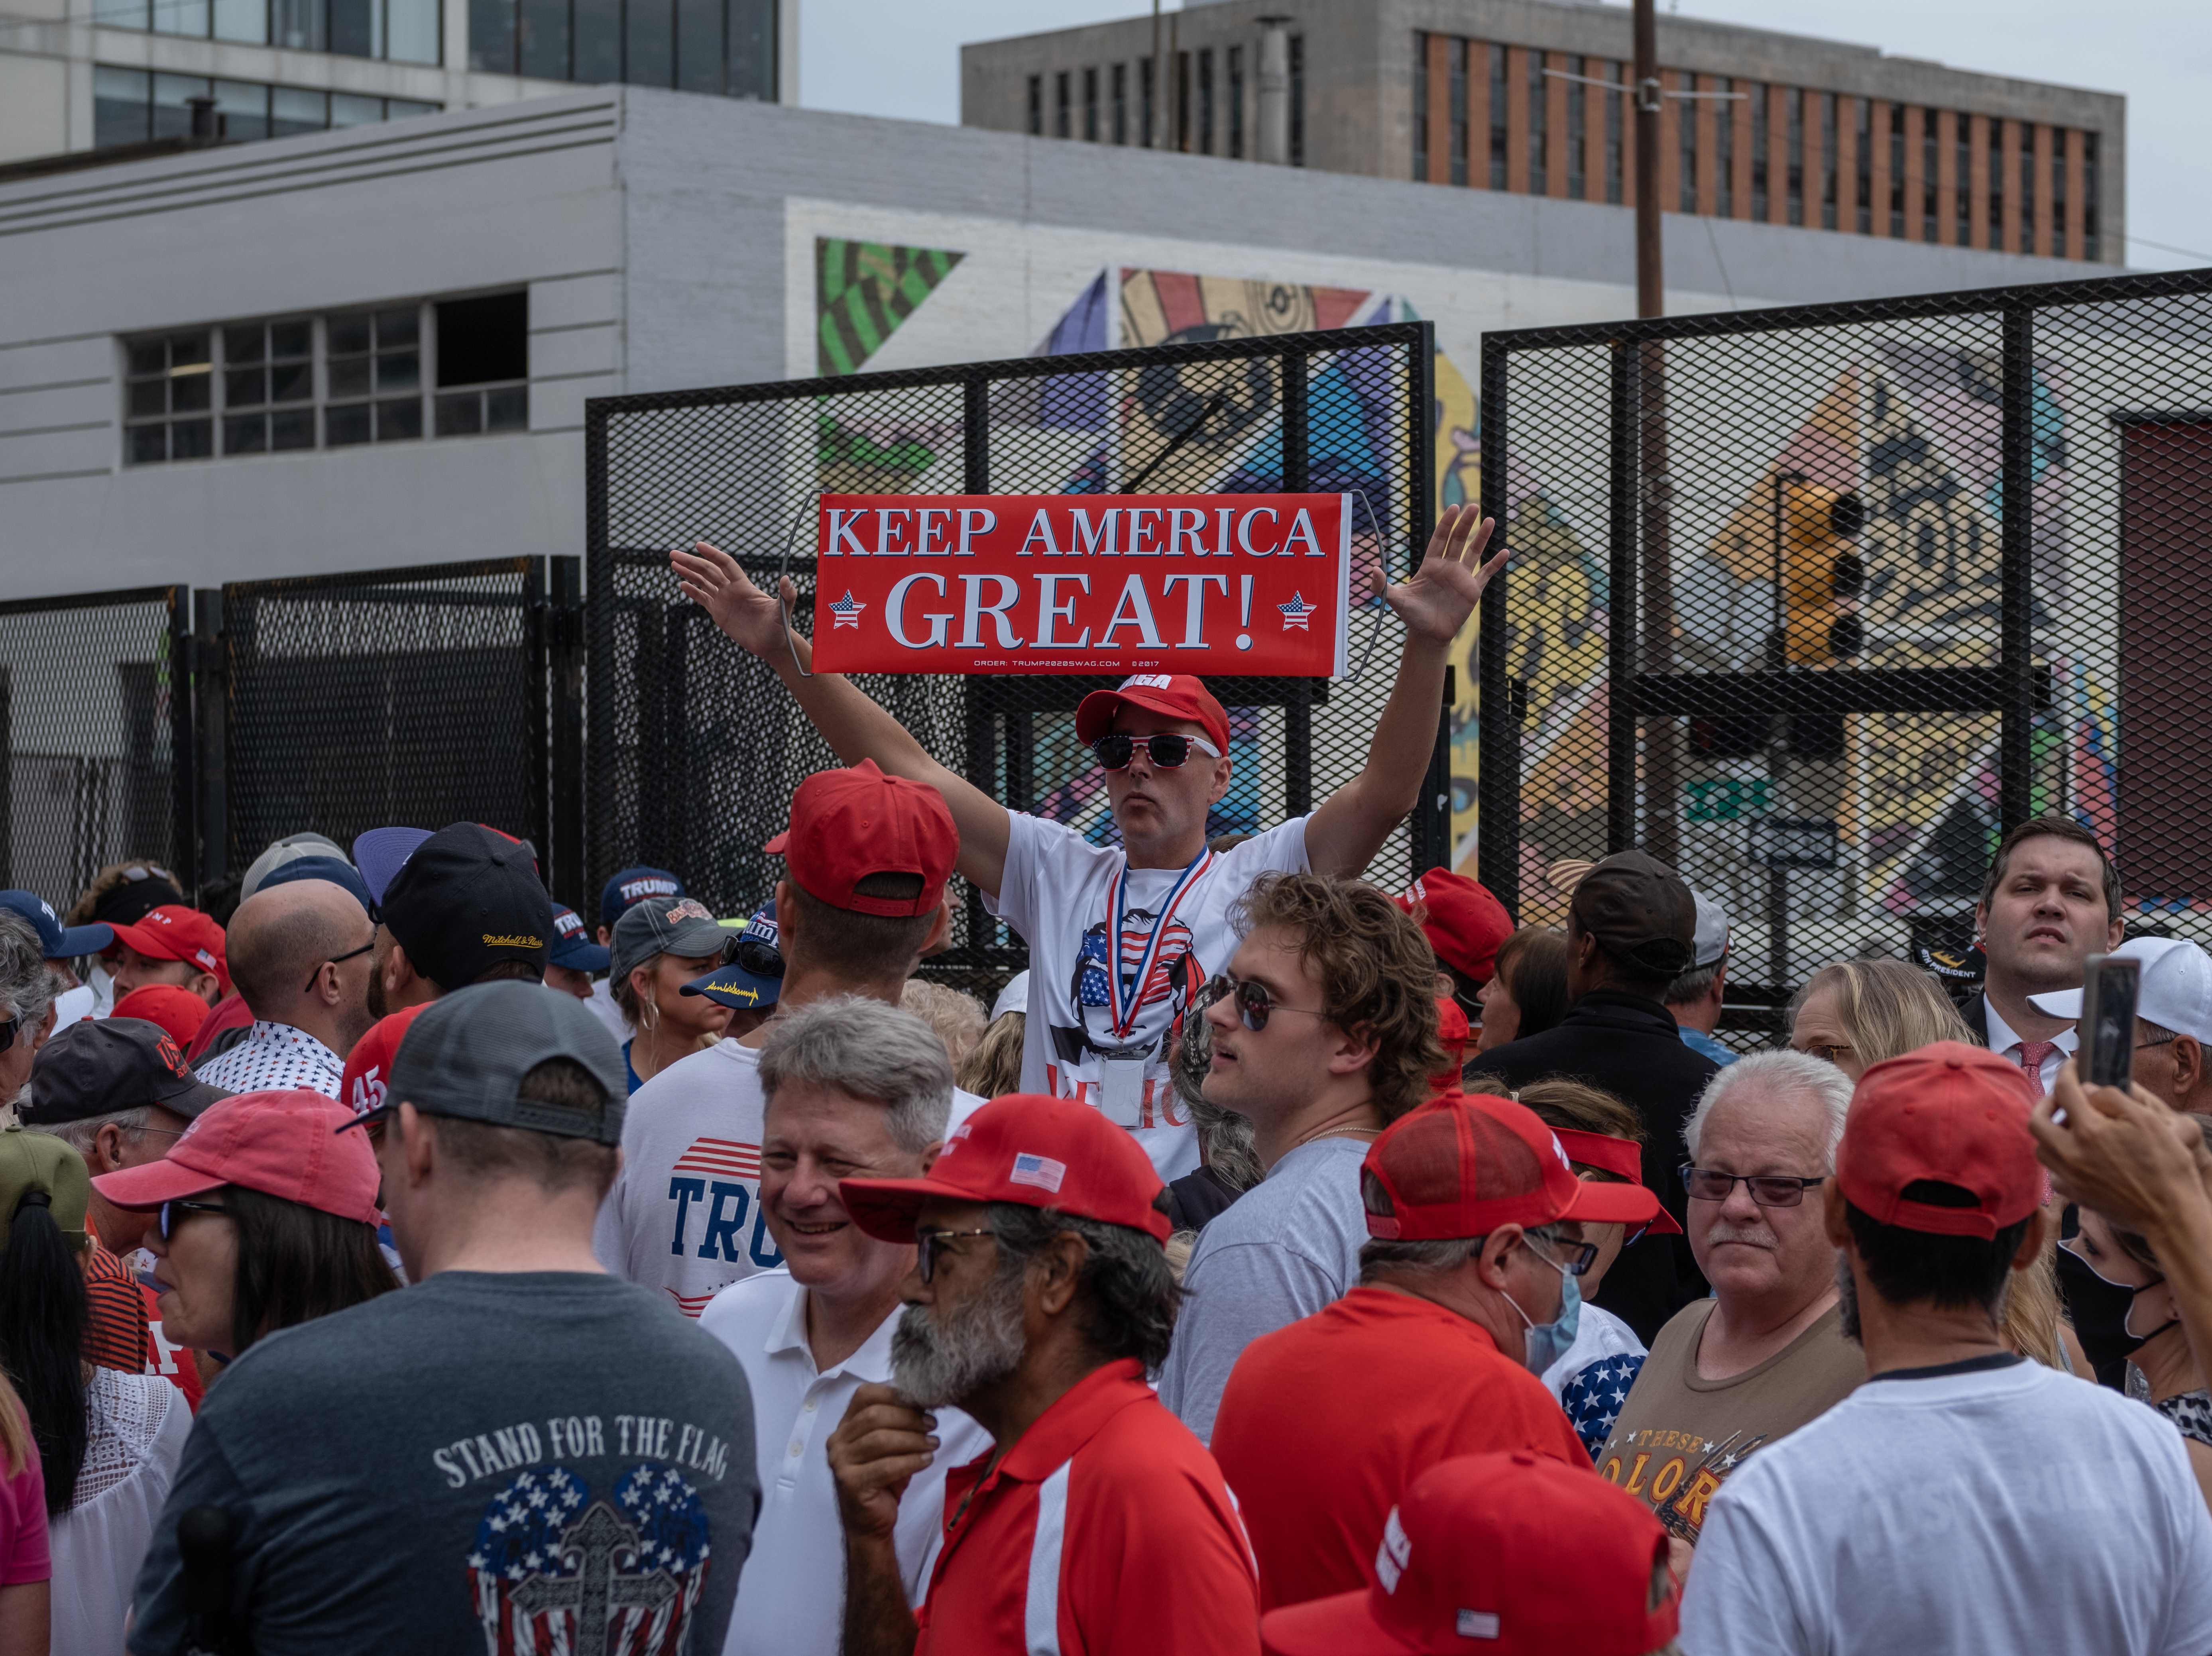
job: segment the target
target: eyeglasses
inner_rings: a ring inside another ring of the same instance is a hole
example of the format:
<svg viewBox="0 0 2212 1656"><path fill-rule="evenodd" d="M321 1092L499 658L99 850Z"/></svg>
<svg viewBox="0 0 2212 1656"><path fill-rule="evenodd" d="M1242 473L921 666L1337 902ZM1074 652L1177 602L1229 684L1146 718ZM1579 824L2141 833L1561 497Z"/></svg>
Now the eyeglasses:
<svg viewBox="0 0 2212 1656"><path fill-rule="evenodd" d="M1565 1274L1579 1278L1583 1276L1595 1262L1599 1252L1597 1245L1587 1242L1570 1243L1557 1240L1549 1245L1553 1247L1569 1250L1565 1258L1553 1258L1534 1240L1530 1238L1531 1252Z"/></svg>
<svg viewBox="0 0 2212 1656"><path fill-rule="evenodd" d="M1680 1169L1688 1196L1703 1201L1726 1202L1737 1182L1746 1185L1755 1204L1773 1209L1801 1205L1806 1189L1826 1183L1826 1176L1807 1178L1782 1175L1742 1176L1685 1165Z"/></svg>
<svg viewBox="0 0 2212 1656"><path fill-rule="evenodd" d="M739 936L730 948L729 960L747 973L757 977L780 980L785 975L786 963L777 947L757 937Z"/></svg>
<svg viewBox="0 0 2212 1656"><path fill-rule="evenodd" d="M318 966L303 990L303 993L312 992L320 978L323 965L335 965L371 952L375 946L376 939L374 934L368 942L354 949L331 958Z"/></svg>
<svg viewBox="0 0 2212 1656"><path fill-rule="evenodd" d="M1841 1055L1854 1052L1855 1048L1846 1044L1812 1043L1800 1049L1805 1054L1840 1067Z"/></svg>
<svg viewBox="0 0 2212 1656"><path fill-rule="evenodd" d="M927 1285L933 1282L937 1265L945 1242L952 1239L995 1236L995 1231L987 1228L964 1230L930 1229L919 1232L917 1235L917 1265L921 1281Z"/></svg>
<svg viewBox="0 0 2212 1656"><path fill-rule="evenodd" d="M2135 1043L2132 1051L2141 1051L2172 1043L2179 1038L2177 1034L2170 1032L2161 1036L2149 1040Z"/></svg>
<svg viewBox="0 0 2212 1656"><path fill-rule="evenodd" d="M1205 739L1180 733L1159 732L1143 738L1152 766L1160 768L1175 768L1184 765L1194 745L1211 758L1220 758L1220 751ZM1131 762L1138 738L1133 735L1116 733L1101 737L1090 744L1100 767L1109 772L1125 769Z"/></svg>
<svg viewBox="0 0 2212 1656"><path fill-rule="evenodd" d="M21 1020L19 1016L10 1018L0 1023L0 1052L5 1052L13 1047L21 1027Z"/></svg>
<svg viewBox="0 0 2212 1656"><path fill-rule="evenodd" d="M1236 979L1224 973L1210 980L1201 992L1203 1005L1209 1006L1233 995L1243 1027L1255 1034L1265 1030L1272 1015L1279 1011L1325 1018L1328 1015L1318 1010L1291 1008L1274 1002L1267 987L1255 980Z"/></svg>
<svg viewBox="0 0 2212 1656"><path fill-rule="evenodd" d="M160 1236L165 1242L170 1240L173 1233L175 1211L227 1214L231 1210L224 1204L180 1199L162 1203L158 1212L157 1225Z"/></svg>

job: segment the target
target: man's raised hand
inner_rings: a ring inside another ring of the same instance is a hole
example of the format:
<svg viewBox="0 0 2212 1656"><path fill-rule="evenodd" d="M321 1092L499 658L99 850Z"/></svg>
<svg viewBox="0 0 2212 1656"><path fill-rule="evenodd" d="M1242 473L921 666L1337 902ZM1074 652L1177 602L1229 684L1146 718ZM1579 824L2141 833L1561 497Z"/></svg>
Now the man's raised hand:
<svg viewBox="0 0 2212 1656"><path fill-rule="evenodd" d="M1487 585L1509 555L1504 548L1486 562L1481 556L1495 529L1495 519L1483 518L1477 506L1447 507L1440 515L1419 567L1407 582L1389 585L1379 567L1373 573L1374 588L1406 622L1410 634L1446 646L1459 634Z"/></svg>
<svg viewBox="0 0 2212 1656"><path fill-rule="evenodd" d="M672 549L671 562L684 593L707 610L722 631L753 655L769 660L787 647L782 615L775 597L757 586L728 554L702 540L690 550ZM780 588L786 607L795 602L796 588L788 577L783 578Z"/></svg>

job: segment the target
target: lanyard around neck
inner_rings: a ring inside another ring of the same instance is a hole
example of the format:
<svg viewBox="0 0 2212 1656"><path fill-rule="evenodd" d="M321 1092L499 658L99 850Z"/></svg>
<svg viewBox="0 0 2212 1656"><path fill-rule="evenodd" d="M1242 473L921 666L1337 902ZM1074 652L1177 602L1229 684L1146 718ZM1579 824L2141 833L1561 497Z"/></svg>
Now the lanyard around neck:
<svg viewBox="0 0 2212 1656"><path fill-rule="evenodd" d="M1123 970L1126 901L1129 871L1126 859L1109 883L1107 907L1111 925L1107 976L1109 1001L1109 1010L1114 1034L1124 1040L1133 1032L1146 986L1154 969L1170 924L1180 903L1209 872L1214 853L1203 847L1182 872L1155 918L1139 953L1133 978L1126 977Z"/></svg>

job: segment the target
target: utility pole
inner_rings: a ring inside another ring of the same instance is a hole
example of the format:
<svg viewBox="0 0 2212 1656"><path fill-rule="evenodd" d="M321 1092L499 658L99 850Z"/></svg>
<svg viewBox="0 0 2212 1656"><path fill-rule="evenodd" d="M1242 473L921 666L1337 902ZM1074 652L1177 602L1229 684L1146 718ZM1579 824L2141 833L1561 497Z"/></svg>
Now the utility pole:
<svg viewBox="0 0 2212 1656"><path fill-rule="evenodd" d="M1632 24L1638 309L1639 318L1660 317L1664 312L1660 167L1660 118L1662 99L1656 62L1655 0L1633 0Z"/></svg>
<svg viewBox="0 0 2212 1656"><path fill-rule="evenodd" d="M1641 617L1638 670L1644 674L1672 671L1671 494L1664 386L1664 346L1656 340L1637 346ZM1655 0L1633 0L1632 28L1638 315L1655 318L1664 312L1660 151L1662 95L1656 61ZM1653 856L1671 865L1678 862L1679 747L1681 737L1677 719L1667 719L1646 722L1643 734L1644 810L1642 844Z"/></svg>
<svg viewBox="0 0 2212 1656"><path fill-rule="evenodd" d="M1152 0L1152 97L1148 100L1146 143L1149 147L1161 148L1160 111L1166 96L1162 37L1162 0Z"/></svg>

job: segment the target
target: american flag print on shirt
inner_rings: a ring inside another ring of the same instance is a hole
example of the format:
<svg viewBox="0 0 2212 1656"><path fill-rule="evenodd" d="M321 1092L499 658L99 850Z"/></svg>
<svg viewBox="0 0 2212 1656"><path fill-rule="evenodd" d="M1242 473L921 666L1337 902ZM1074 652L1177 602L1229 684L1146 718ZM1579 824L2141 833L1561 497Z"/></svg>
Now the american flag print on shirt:
<svg viewBox="0 0 2212 1656"><path fill-rule="evenodd" d="M759 1202L760 1145L739 1139L703 1136L695 1139L671 1167L665 1190L674 1216L670 1253L687 1260L684 1283L664 1283L664 1289L686 1316L696 1319L716 1291L750 1269L774 1269L783 1262L768 1230ZM717 1270L716 1260L735 1269Z"/></svg>
<svg viewBox="0 0 2212 1656"><path fill-rule="evenodd" d="M678 1471L664 1465L643 1462L618 1478L611 1499L596 1499L582 1477L562 1466L523 1471L488 1503L467 1562L468 1581L491 1656L683 1656L708 1566L711 1527L697 1491Z"/></svg>
<svg viewBox="0 0 2212 1656"><path fill-rule="evenodd" d="M672 1173L700 1173L757 1181L760 1173L760 1146L735 1140L702 1137L696 1141L673 1165Z"/></svg>
<svg viewBox="0 0 2212 1656"><path fill-rule="evenodd" d="M1623 1353L1595 1359L1577 1373L1562 1389L1562 1406L1593 1459L1608 1440L1615 1420L1645 1360L1644 1356Z"/></svg>

